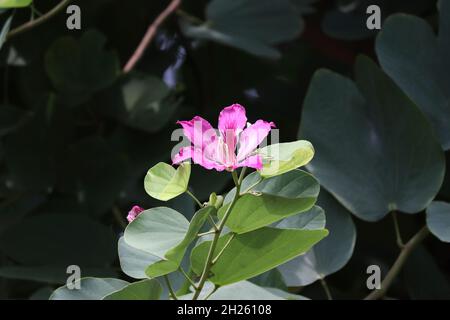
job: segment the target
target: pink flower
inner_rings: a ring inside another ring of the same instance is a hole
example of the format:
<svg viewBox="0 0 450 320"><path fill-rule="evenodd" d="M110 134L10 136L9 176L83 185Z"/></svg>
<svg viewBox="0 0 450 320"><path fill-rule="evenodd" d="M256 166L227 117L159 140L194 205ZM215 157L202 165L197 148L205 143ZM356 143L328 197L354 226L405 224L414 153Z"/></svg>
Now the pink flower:
<svg viewBox="0 0 450 320"><path fill-rule="evenodd" d="M188 147L183 147L172 159L174 164L178 164L188 159L192 159L194 163L198 164L208 169L215 169L218 171L226 170L231 171L239 167L251 167L257 169L262 169L262 158L254 152L270 131L275 126L273 122L267 122L260 119L253 124L247 124L247 120L245 108L238 104L234 104L225 108L220 112L218 124L218 134L208 121L198 116L189 121L177 121L183 127L184 135L191 141L192 145Z"/></svg>
<svg viewBox="0 0 450 320"><path fill-rule="evenodd" d="M145 210L139 206L133 206L131 210L129 212L127 218L127 219L130 224L134 219L136 219L139 214Z"/></svg>

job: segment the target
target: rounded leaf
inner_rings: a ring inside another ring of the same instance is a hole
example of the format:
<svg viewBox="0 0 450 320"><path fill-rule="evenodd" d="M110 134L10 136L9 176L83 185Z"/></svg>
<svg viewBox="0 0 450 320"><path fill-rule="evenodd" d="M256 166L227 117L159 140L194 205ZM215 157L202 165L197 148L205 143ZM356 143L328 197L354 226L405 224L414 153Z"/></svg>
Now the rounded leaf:
<svg viewBox="0 0 450 320"><path fill-rule="evenodd" d="M166 163L160 162L154 166L148 171L144 182L144 186L147 193L154 198L159 200L166 201L172 199L185 192L187 190L191 169L190 163L186 162L182 164L176 169Z"/></svg>
<svg viewBox="0 0 450 320"><path fill-rule="evenodd" d="M426 219L427 225L430 231L439 239L444 242L450 242L450 204L448 203L438 201L434 201L429 206L426 211Z"/></svg>
<svg viewBox="0 0 450 320"><path fill-rule="evenodd" d="M119 279L107 278L83 278L77 281L80 283L75 283L72 285L79 285L81 289L69 289L66 285L56 289L50 297L50 300L101 300L106 296L127 286L129 283L125 281Z"/></svg>
<svg viewBox="0 0 450 320"><path fill-rule="evenodd" d="M314 156L314 149L312 144L308 141L302 140L286 143L273 144L260 149L258 153L263 157L263 167L260 171L260 175L265 178L277 176L308 164Z"/></svg>

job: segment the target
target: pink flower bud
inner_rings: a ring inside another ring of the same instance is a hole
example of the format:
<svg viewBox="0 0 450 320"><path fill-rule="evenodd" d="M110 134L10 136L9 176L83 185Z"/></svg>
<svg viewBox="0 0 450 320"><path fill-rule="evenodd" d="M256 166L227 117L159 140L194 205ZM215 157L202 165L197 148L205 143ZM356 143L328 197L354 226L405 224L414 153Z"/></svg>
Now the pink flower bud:
<svg viewBox="0 0 450 320"><path fill-rule="evenodd" d="M131 223L140 213L144 211L144 209L139 206L133 206L131 210L129 212L127 218L128 222Z"/></svg>

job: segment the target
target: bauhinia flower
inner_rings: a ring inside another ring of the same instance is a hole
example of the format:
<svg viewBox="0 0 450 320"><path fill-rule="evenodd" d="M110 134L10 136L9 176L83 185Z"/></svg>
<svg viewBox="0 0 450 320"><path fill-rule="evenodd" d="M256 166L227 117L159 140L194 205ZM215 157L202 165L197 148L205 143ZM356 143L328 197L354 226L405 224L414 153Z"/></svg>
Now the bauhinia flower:
<svg viewBox="0 0 450 320"><path fill-rule="evenodd" d="M220 113L218 123L218 132L214 129L208 121L199 116L195 116L191 121L177 121L183 128L184 135L192 142L191 146L181 148L177 154L172 159L174 164L178 164L189 159L207 169L211 169L232 171L239 167L251 167L260 170L263 166L262 157L255 152L258 146L266 137L271 129L275 127L274 123L262 120L258 120L253 124L247 123L246 111L244 107L238 104L234 104L223 109Z"/></svg>
<svg viewBox="0 0 450 320"><path fill-rule="evenodd" d="M145 210L139 206L136 205L132 207L132 208L129 212L127 216L127 219L130 224L134 219L136 219L139 214Z"/></svg>

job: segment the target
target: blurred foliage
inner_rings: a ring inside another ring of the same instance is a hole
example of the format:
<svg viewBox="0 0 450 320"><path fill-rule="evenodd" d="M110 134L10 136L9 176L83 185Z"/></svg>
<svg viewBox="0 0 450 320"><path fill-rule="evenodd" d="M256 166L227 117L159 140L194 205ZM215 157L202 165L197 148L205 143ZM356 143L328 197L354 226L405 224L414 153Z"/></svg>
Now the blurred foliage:
<svg viewBox="0 0 450 320"><path fill-rule="evenodd" d="M318 167L317 177L328 191L318 203L326 210L332 210L330 230L345 230L339 261L329 261L330 243L325 242L309 255L318 257L310 272L281 274L276 270L252 280L261 285L284 288L283 277L293 292L312 298L326 298L318 280L325 275L335 298L354 299L367 295L365 266L376 263L386 270L398 253L391 217L384 215L395 206L402 211L420 212L438 191L443 173L443 151L433 137L417 143L421 138L433 136L429 123L419 111L436 116L431 123L448 116L449 62L435 62L450 47L448 0L440 1L447 14L441 21L439 41L432 32L440 30L436 1L369 1L382 7L383 21L398 12L419 16L403 22L426 28L425 33L404 33L400 16L389 20L389 29L397 29L378 38L375 52L375 32L365 29L365 0L300 0L264 1L184 0L179 11L164 23L136 68L125 75L121 70L136 48L149 24L167 6L168 1L75 0L82 10L82 30L69 31L65 26L67 16L64 11L37 27L8 39L8 31L29 21L31 11L45 13L55 5L55 1L35 0L32 8L1 10L0 22L0 298L46 299L53 288L65 282L67 264L80 264L83 276L114 276L129 280L119 269L117 242L122 234L126 213L134 203L146 208L162 205L146 195L143 186L146 171L158 161L169 161L171 149L177 144L170 139L176 120L199 114L210 120L225 106L238 102L246 107L249 119L267 119L275 122L280 131L282 141L296 140L303 113L302 131L319 147L310 170ZM431 238L411 258L389 292L392 298L449 298L450 245ZM231 185L228 175L212 172L193 166L190 187L203 202L213 190L219 194ZM324 87L315 92L320 72L310 86L315 71L322 67L348 77L352 76L357 55L364 54L375 60L377 53L384 71L376 66L357 66L357 86L348 79L320 83ZM400 215L400 224L405 237L412 235L424 222L424 215ZM169 202L187 217L193 217L193 202L184 195ZM441 122L438 129L443 147L448 150L449 123ZM437 200L450 201L448 172ZM392 175L409 177L413 167L415 183L389 180ZM379 150L365 149L365 137L378 141ZM339 100L345 89L351 91L350 104ZM350 194L368 200L355 206ZM384 190L382 205L376 198L374 190ZM335 219L342 215L348 222L343 228ZM360 184L362 174L370 174L373 179ZM373 135L372 128L383 128L381 136ZM373 111L377 105L387 109L382 114ZM364 104L364 113L349 107ZM394 67L406 65L411 74ZM434 102L441 103L441 109L433 111ZM413 55L420 46L424 55ZM349 211L363 219L354 218L352 223ZM423 75L422 83L410 83ZM323 145L317 142L329 136ZM380 220L374 224L363 220ZM308 99L302 104L309 88ZM327 170L340 174L328 175Z"/></svg>

